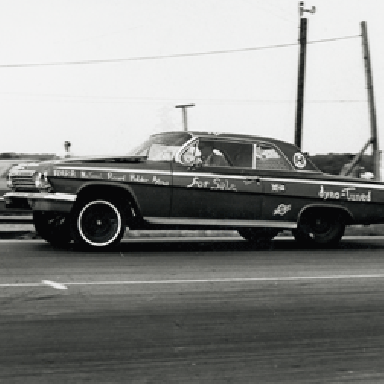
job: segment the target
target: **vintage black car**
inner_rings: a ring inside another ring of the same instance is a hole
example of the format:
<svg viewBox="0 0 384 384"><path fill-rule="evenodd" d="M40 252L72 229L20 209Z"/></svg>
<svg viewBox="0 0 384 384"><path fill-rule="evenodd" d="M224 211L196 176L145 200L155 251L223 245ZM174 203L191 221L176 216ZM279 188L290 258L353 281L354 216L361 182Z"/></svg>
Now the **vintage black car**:
<svg viewBox="0 0 384 384"><path fill-rule="evenodd" d="M42 238L55 245L65 244L72 241L91 248L111 247L120 241L126 229L236 229L243 238L255 243L269 241L282 230L291 230L296 240L311 245L327 246L336 244L342 238L346 225L384 223L384 185L378 182L323 174L295 145L269 138L236 134L192 132L170 132L153 135L129 155L98 158L83 158L41 163L37 166L11 171L8 186L13 190L4 196L7 208L32 208L35 228Z"/></svg>

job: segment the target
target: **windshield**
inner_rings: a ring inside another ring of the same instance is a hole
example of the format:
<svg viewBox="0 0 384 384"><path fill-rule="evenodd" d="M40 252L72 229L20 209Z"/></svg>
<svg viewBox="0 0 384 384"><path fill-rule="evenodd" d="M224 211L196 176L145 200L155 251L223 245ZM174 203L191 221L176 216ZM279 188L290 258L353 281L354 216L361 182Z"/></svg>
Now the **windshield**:
<svg viewBox="0 0 384 384"><path fill-rule="evenodd" d="M181 147L184 144L191 138L190 134L183 132L174 132L176 133L171 133L155 135L152 136L138 147L128 153L128 155L133 156L145 156L147 160L160 161L168 161L173 159L175 154Z"/></svg>

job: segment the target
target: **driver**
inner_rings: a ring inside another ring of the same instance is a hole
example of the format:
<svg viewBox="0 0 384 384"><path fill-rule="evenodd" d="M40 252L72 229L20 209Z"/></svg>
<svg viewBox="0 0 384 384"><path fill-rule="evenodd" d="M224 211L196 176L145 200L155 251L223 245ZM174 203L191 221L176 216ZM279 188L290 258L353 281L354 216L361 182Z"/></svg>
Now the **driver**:
<svg viewBox="0 0 384 384"><path fill-rule="evenodd" d="M223 155L216 154L214 150L214 143L211 141L199 141L198 147L201 153L201 161L203 166L227 166L228 164Z"/></svg>

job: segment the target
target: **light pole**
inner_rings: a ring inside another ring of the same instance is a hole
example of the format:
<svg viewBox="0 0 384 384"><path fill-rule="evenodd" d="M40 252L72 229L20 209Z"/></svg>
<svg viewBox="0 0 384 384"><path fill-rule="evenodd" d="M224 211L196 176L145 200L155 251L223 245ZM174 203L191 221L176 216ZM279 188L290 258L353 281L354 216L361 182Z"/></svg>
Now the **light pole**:
<svg viewBox="0 0 384 384"><path fill-rule="evenodd" d="M182 105L176 105L175 108L180 108L182 109L183 123L183 127L184 131L188 131L187 113L187 112L186 108L190 107L194 107L196 105L194 104L186 104Z"/></svg>

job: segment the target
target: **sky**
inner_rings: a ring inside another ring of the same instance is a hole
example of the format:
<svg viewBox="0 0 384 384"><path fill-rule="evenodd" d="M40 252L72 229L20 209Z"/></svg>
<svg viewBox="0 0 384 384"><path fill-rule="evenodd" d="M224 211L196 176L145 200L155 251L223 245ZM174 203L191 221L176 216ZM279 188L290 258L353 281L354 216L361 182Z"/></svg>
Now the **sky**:
<svg viewBox="0 0 384 384"><path fill-rule="evenodd" d="M299 0L0 0L0 152L49 153L64 153L64 141L70 141L73 155L124 154L154 133L183 130L182 111L176 105L194 103L187 111L189 130L251 134L294 142L298 71ZM308 23L302 150L311 153L357 153L371 137L368 98L362 50L361 22L366 20L371 58L379 142L379 147L384 144L381 124L384 120L384 52L382 43L384 2L380 0L308 0L303 3L306 10L316 6L316 13L305 13Z"/></svg>

